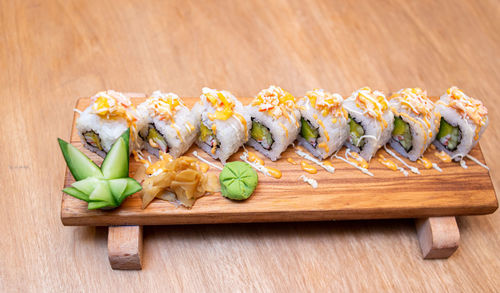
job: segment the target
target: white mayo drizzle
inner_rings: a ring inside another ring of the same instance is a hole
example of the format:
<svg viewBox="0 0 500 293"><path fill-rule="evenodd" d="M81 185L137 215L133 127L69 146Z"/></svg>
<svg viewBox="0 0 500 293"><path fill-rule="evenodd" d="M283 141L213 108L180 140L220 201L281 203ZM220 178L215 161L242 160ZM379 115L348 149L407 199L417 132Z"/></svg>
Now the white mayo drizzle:
<svg viewBox="0 0 500 293"><path fill-rule="evenodd" d="M197 151L193 151L192 155L199 159L201 161L202 161L215 168L222 171L222 168L210 162L198 155Z"/></svg>
<svg viewBox="0 0 500 293"><path fill-rule="evenodd" d="M311 178L306 177L308 176L302 175L298 178L301 179L305 182L309 184L314 188L317 188L318 186L318 184L316 180Z"/></svg>
<svg viewBox="0 0 500 293"><path fill-rule="evenodd" d="M386 147L386 145L384 145L384 148L387 153L392 156L399 161L405 166L412 172L416 174L420 174L419 169L415 167L409 165L405 162L398 156L393 152Z"/></svg>
<svg viewBox="0 0 500 293"><path fill-rule="evenodd" d="M338 150L337 152L333 154L333 158L334 157L343 161L352 166L356 168L365 174L369 175L370 176L375 176L372 173L365 168L363 168L354 163L351 162L346 159L343 158L339 156L337 156Z"/></svg>
<svg viewBox="0 0 500 293"><path fill-rule="evenodd" d="M488 167L484 164L479 161L479 160L472 156L467 154L466 157L470 159L475 162L475 163L488 170L489 170L489 167Z"/></svg>
<svg viewBox="0 0 500 293"><path fill-rule="evenodd" d="M301 157L302 157L320 166L330 173L334 173L335 169L334 167L326 165L322 162L308 154L302 151L297 149L295 152Z"/></svg>
<svg viewBox="0 0 500 293"><path fill-rule="evenodd" d="M272 176L269 172L266 167L257 163L249 161L248 158L248 153L246 149L240 157L240 159L252 166L253 168L267 176L273 177Z"/></svg>

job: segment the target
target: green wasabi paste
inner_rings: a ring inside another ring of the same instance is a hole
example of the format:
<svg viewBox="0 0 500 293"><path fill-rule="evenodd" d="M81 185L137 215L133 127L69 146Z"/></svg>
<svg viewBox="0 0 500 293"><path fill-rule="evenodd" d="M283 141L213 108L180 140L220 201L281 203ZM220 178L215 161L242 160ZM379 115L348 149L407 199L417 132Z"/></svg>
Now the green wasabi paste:
<svg viewBox="0 0 500 293"><path fill-rule="evenodd" d="M223 169L219 176L219 179L221 187L221 192L223 196L233 200L244 200L248 198L252 194L256 187L258 182L258 176L255 170L248 164L244 162L238 161L226 163Z"/></svg>

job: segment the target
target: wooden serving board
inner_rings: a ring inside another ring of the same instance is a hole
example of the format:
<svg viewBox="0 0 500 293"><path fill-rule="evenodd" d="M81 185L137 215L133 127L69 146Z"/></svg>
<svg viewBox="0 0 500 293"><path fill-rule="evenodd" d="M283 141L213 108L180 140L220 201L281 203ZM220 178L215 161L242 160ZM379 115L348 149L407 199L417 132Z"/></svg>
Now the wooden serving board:
<svg viewBox="0 0 500 293"><path fill-rule="evenodd" d="M375 156L369 164L369 170L376 176L370 177L349 165L337 159L331 160L336 169L334 174L329 173L318 166L318 174L309 174L301 170L300 165L291 165L286 159L290 157L299 163L301 159L291 146L276 163L265 158L265 165L279 169L284 174L280 180L259 173L259 183L255 192L247 201L235 202L222 197L219 193L206 196L196 201L195 205L190 209L175 206L168 202L156 199L145 209L141 209L141 199L140 194L131 195L119 208L111 211L87 210L87 203L65 194L62 195L61 219L64 225L88 225L99 226L122 225L152 225L269 222L332 220L396 218L422 218L440 216L476 215L493 213L499 206L488 171L471 161L467 160L468 169L464 169L457 163L443 163L434 154L434 150L428 150L425 155L428 159L439 164L443 172L423 168L422 164L406 161L420 169L421 175L410 173L406 178L401 172L389 170L378 162ZM82 147L74 125L76 112L71 137L71 143L79 148L93 160L100 164L101 158ZM319 185L316 190L298 178L301 174L316 179ZM201 156L219 165L218 163L194 145L185 155L189 155L196 149ZM484 164L484 160L479 144L470 153ZM89 98L78 99L76 108L83 111L89 104ZM64 183L65 187L69 186L74 180L67 169ZM130 170L132 177L140 164L131 159ZM183 98L190 108L199 98ZM241 150L228 161L239 160ZM132 98L135 104L142 102L145 98ZM243 104L248 104L251 98L241 98ZM389 157L382 148L379 152ZM209 172L220 172L211 167Z"/></svg>

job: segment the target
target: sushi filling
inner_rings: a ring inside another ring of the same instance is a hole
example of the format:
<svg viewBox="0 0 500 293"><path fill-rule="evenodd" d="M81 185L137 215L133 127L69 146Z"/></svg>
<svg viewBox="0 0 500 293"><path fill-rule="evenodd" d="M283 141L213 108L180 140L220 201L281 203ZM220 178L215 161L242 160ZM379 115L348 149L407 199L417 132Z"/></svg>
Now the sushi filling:
<svg viewBox="0 0 500 293"><path fill-rule="evenodd" d="M163 152L167 152L168 150L168 145L165 139L155 127L152 123L148 125L148 127L147 132L142 131L144 132L139 133L142 139L146 141L151 147L156 148L162 151Z"/></svg>
<svg viewBox="0 0 500 293"><path fill-rule="evenodd" d="M319 135L319 133L318 128L314 128L309 120L307 120L302 117L301 120L301 129L300 133L303 138L314 147L316 148Z"/></svg>
<svg viewBox="0 0 500 293"><path fill-rule="evenodd" d="M261 144L264 149L269 150L270 150L274 141L272 135L270 131L267 127L253 119L252 120L251 137L256 141Z"/></svg>
<svg viewBox="0 0 500 293"><path fill-rule="evenodd" d="M409 124L404 121L399 117L395 117L394 122L394 128L392 134L393 139L399 143L405 150L407 152L409 152L412 148L412 137L410 128Z"/></svg>
<svg viewBox="0 0 500 293"><path fill-rule="evenodd" d="M437 135L437 139L446 149L450 151L454 151L460 143L462 136L460 128L457 126L453 126L447 122L447 121L442 118L441 117L440 127L439 131Z"/></svg>
<svg viewBox="0 0 500 293"><path fill-rule="evenodd" d="M365 131L361 124L357 122L354 118L349 115L349 129L350 133L349 142L353 145L361 149L365 144L365 139L361 139L361 138L365 133Z"/></svg>
<svg viewBox="0 0 500 293"><path fill-rule="evenodd" d="M98 150L103 151L102 144L101 146L101 141L99 135L95 132L91 130L86 132L83 135L87 144L98 149Z"/></svg>
<svg viewBox="0 0 500 293"><path fill-rule="evenodd" d="M202 122L200 124L200 135L199 140L211 147L214 151L213 153L215 153L215 149L219 148L220 147L220 143L214 134L213 131Z"/></svg>

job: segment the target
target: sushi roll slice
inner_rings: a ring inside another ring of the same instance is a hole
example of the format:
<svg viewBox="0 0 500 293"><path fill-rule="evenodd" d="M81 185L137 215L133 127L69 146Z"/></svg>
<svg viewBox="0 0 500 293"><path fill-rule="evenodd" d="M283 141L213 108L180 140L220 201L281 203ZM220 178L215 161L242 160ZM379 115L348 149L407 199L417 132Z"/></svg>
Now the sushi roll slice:
<svg viewBox="0 0 500 293"><path fill-rule="evenodd" d="M148 99L137 107L137 112L139 119L138 124L138 136L144 141L143 146L149 153L159 157L159 152L169 153L173 158L177 158L186 152L193 143L196 138L199 128L199 116L193 115L189 109L177 95L172 93L163 93L160 91L155 91Z"/></svg>
<svg viewBox="0 0 500 293"><path fill-rule="evenodd" d="M317 89L312 91L307 92L305 96L297 103L299 107L301 115L301 129L298 138L298 143L304 147L315 156L321 159L325 159L340 148L349 136L348 116L347 112L342 106L343 98L338 94L331 94L321 89Z"/></svg>
<svg viewBox="0 0 500 293"><path fill-rule="evenodd" d="M457 161L468 154L471 149L475 146L488 125L489 120L487 108L478 100L468 96L456 87L451 87L440 98L436 103L436 109L441 115L440 128L434 143L438 149L442 150L449 154L453 159Z"/></svg>
<svg viewBox="0 0 500 293"><path fill-rule="evenodd" d="M196 140L196 144L215 159L219 159L224 165L229 157L236 152L248 140L250 125L250 118L240 101L228 91L220 91L204 87L202 90L201 101L194 106L192 112L196 115L200 116L199 124L200 130L200 134Z"/></svg>
<svg viewBox="0 0 500 293"><path fill-rule="evenodd" d="M345 144L348 148L359 153L362 158L369 161L379 148L384 145L389 141L393 129L394 117L388 106L388 102L384 94L376 90L372 90L368 86L357 90L348 98L344 101L343 106L348 112L349 116L349 121L350 135Z"/></svg>
<svg viewBox="0 0 500 293"><path fill-rule="evenodd" d="M81 140L86 148L104 158L113 144L120 136L120 135L130 127L130 150L139 148L142 143L137 137L136 124L137 119L135 111L129 98L121 93L111 90L96 93L91 99L91 103L80 115L76 121L76 127Z"/></svg>
<svg viewBox="0 0 500 293"><path fill-rule="evenodd" d="M440 114L435 109L434 103L427 97L426 91L419 88L405 88L392 95L389 104L390 108L394 115L394 127L390 141L390 145L403 156L413 161L415 161L422 156L425 151L437 135L440 123Z"/></svg>
<svg viewBox="0 0 500 293"><path fill-rule="evenodd" d="M249 114L252 122L251 133L248 144L267 157L274 161L280 158L282 152L296 139L300 129L300 113L297 107L295 98L291 94L276 86L272 86L261 91L247 108Z"/></svg>

